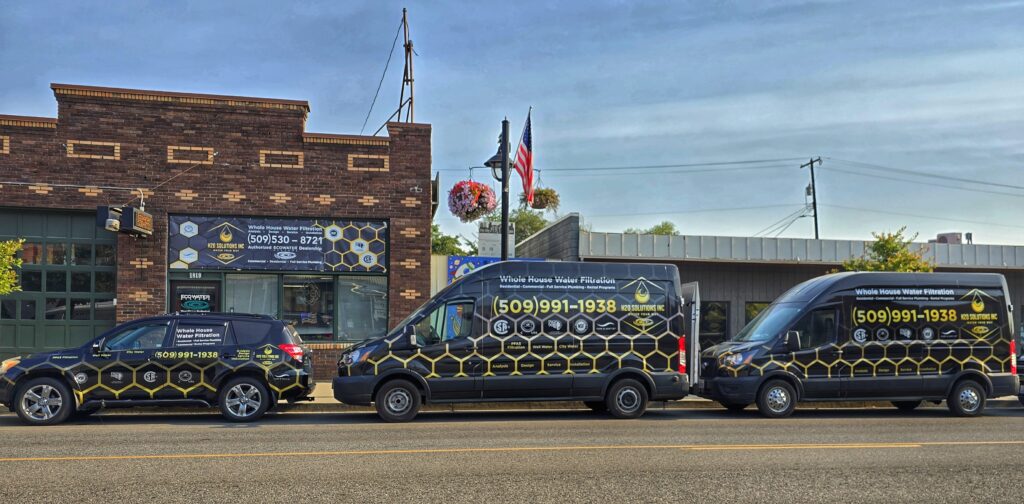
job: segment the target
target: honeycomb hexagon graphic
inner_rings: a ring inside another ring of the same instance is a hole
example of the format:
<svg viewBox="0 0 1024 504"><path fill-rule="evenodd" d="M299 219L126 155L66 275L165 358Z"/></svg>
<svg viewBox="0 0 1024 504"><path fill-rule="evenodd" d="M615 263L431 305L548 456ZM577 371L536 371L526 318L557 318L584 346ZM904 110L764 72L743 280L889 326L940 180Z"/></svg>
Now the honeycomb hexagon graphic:
<svg viewBox="0 0 1024 504"><path fill-rule="evenodd" d="M194 249L190 247L186 247L179 252L179 260L186 264L190 264L199 260L199 253Z"/></svg>
<svg viewBox="0 0 1024 504"><path fill-rule="evenodd" d="M182 222L179 226L179 234L187 238L191 238L196 236L199 232L199 225L189 220Z"/></svg>

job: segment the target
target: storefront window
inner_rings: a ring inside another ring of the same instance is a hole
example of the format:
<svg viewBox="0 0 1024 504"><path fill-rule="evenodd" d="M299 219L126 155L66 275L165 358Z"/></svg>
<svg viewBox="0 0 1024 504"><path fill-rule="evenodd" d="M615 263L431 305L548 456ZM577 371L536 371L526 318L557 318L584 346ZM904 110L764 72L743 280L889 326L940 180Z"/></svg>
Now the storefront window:
<svg viewBox="0 0 1024 504"><path fill-rule="evenodd" d="M262 314L266 315L277 316L278 310L278 275L226 275L226 283L225 310L229 312Z"/></svg>
<svg viewBox="0 0 1024 504"><path fill-rule="evenodd" d="M304 341L328 341L333 339L333 326L335 307L334 277L328 276L301 275L285 275L283 279L282 319L294 325Z"/></svg>
<svg viewBox="0 0 1024 504"><path fill-rule="evenodd" d="M387 279L379 276L343 276L338 278L338 312L339 316L338 333L338 339L345 341L359 341L384 335L388 328L388 320Z"/></svg>
<svg viewBox="0 0 1024 504"><path fill-rule="evenodd" d="M701 346L705 347L719 343L726 340L728 336L729 303L720 301L701 302L700 323L700 334Z"/></svg>

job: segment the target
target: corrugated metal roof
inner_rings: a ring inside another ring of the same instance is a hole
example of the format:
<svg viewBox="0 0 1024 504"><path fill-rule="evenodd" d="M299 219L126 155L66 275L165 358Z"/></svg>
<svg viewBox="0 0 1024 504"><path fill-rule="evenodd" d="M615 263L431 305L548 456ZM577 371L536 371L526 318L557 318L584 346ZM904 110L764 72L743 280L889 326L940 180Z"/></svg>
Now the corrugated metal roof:
<svg viewBox="0 0 1024 504"><path fill-rule="evenodd" d="M811 239L703 236L685 235L681 236L611 233L580 231L580 257L584 259L652 258L686 260L776 263L804 263L837 264L849 259L861 257L868 242L852 240L815 240ZM1024 246L964 244L960 245L932 243L921 243L915 245L928 248L924 255L939 267L1024 269Z"/></svg>

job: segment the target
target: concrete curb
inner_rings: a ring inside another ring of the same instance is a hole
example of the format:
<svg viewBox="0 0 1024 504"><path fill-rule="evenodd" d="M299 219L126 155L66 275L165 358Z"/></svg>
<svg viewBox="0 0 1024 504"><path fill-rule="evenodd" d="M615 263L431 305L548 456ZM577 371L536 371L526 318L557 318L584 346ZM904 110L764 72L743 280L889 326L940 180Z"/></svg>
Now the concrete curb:
<svg viewBox="0 0 1024 504"><path fill-rule="evenodd" d="M493 402L425 405L421 411L432 412L489 411L534 411L557 410L588 410L581 402L567 401L555 401L551 402ZM306 402L308 403L285 404L279 405L273 412L295 414L318 413L364 413L375 412L373 407L347 405L336 402ZM797 408L806 410L823 409L894 409L891 403L879 401L836 402L813 402L801 403ZM110 409L101 412L102 415L131 415L169 413L184 413L207 414L217 410L201 408L165 407L138 407L136 408ZM650 403L648 410L724 409L718 402L700 399L684 400L677 401L658 401ZM987 402L987 408L1021 408L1020 402L1015 399L992 399ZM921 408L940 408L945 409L945 405L935 405L927 402ZM756 406L752 405L747 410L756 410Z"/></svg>

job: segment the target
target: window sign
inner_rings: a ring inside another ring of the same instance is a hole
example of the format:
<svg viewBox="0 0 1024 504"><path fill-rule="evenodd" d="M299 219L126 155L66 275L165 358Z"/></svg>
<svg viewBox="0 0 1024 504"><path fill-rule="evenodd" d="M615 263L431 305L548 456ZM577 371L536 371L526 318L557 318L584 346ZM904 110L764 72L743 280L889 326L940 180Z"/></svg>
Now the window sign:
<svg viewBox="0 0 1024 504"><path fill-rule="evenodd" d="M224 344L224 337L226 333L226 325L201 325L179 324L175 327L174 334L174 347L193 347L220 346Z"/></svg>
<svg viewBox="0 0 1024 504"><path fill-rule="evenodd" d="M171 216L169 225L168 256L170 269L216 269L385 273L386 267L387 222L382 221L360 221L329 219L284 219L237 217Z"/></svg>

